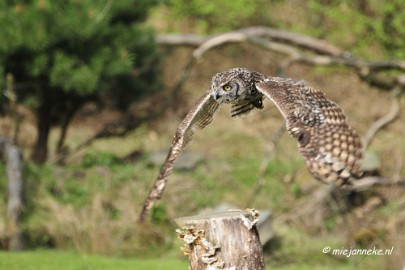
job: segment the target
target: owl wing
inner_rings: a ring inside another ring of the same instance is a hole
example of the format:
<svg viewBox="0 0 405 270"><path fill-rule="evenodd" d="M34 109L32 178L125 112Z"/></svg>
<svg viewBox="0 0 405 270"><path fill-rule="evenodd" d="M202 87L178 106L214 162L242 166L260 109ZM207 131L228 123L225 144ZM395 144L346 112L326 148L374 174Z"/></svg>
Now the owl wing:
<svg viewBox="0 0 405 270"><path fill-rule="evenodd" d="M257 90L274 103L281 113L286 121L287 129L290 134L295 137L295 133L294 127L295 119L299 113L297 109L301 107L300 103L302 103L302 97L299 93L299 88L305 88L306 84L302 81L298 81L286 78L272 77L268 77L263 81L255 84Z"/></svg>
<svg viewBox="0 0 405 270"><path fill-rule="evenodd" d="M208 92L198 100L180 124L175 133L172 144L165 161L160 170L160 172L148 196L144 202L142 210L139 217L139 222L141 223L145 220L146 216L156 201L159 200L163 192L169 176L172 172L174 163L176 159L180 154L184 148L192 139L195 130L202 129L212 121L214 113L219 109L219 104L214 100L209 92Z"/></svg>
<svg viewBox="0 0 405 270"><path fill-rule="evenodd" d="M360 139L354 130L349 126L345 115L339 106L335 103L327 99L322 92L309 87L302 81L274 77L270 77L261 82L255 84L258 91L275 103L285 119L288 132L299 141L299 149L305 160L308 169L315 178L323 182L332 183L342 186L350 184L350 178L361 176L361 170L359 166L359 162L362 158L362 145Z"/></svg>

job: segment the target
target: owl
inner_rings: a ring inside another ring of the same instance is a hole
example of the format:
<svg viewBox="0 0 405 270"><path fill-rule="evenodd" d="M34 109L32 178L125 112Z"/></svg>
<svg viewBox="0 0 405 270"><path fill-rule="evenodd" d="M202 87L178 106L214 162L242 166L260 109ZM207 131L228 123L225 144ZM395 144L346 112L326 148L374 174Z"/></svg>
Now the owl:
<svg viewBox="0 0 405 270"><path fill-rule="evenodd" d="M299 150L303 157L310 173L318 180L327 183L332 183L340 187L350 186L352 180L361 176L360 163L363 153L361 140L354 130L349 126L347 118L340 107L334 102L326 98L323 93L308 86L304 81L285 78L266 76L258 72L243 68L235 68L213 75L211 87L195 104L175 132L172 145L153 187L144 203L140 218L141 222L153 205L161 196L168 178L173 168L174 161L184 148L191 140L195 131L202 128L211 123L214 115L223 104L231 104L231 117L244 115L255 109L263 109L263 98L269 98L281 113L285 120L288 133L297 140Z"/></svg>

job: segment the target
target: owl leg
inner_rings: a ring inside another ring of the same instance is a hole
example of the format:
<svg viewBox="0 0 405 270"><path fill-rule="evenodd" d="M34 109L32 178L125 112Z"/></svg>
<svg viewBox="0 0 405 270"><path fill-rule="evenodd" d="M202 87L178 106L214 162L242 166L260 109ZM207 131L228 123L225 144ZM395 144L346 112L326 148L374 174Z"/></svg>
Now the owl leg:
<svg viewBox="0 0 405 270"><path fill-rule="evenodd" d="M255 100L250 103L256 108L259 109L263 109L263 105L262 98Z"/></svg>

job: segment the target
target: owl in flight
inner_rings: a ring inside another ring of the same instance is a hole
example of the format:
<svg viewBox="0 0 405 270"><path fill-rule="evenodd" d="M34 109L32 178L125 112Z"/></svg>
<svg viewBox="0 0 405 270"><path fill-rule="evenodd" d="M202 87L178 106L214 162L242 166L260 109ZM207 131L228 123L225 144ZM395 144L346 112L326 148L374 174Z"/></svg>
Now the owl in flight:
<svg viewBox="0 0 405 270"><path fill-rule="evenodd" d="M308 86L305 82L286 78L266 76L258 72L249 70L245 68L234 68L214 75L212 79L211 89L206 92L195 104L175 132L172 145L153 187L144 203L139 221L143 222L148 212L161 196L168 178L173 169L174 162L186 145L190 142L195 131L203 128L210 123L220 106L227 103L231 104L231 116L236 117L247 113L254 109L263 109L263 98L269 98L278 108L285 120L288 133L298 141L299 150L304 158L308 171L317 179L326 183L332 183L340 187L351 185L352 179L360 177L362 173L359 164L363 156L361 140L354 130L349 126L345 115L337 104L327 99L323 93Z"/></svg>

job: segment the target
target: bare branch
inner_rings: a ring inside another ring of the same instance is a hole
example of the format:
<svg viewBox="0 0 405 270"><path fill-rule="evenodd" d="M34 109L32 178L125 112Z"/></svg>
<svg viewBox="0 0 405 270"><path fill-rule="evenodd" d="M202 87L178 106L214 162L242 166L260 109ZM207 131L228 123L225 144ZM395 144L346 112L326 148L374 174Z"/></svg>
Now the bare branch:
<svg viewBox="0 0 405 270"><path fill-rule="evenodd" d="M243 33L251 37L266 37L284 43L292 44L296 46L311 50L321 54L336 56L342 55L343 51L333 45L329 43L324 40L301 34L267 27L259 26L254 27L250 27L241 29L236 31L237 32Z"/></svg>
<svg viewBox="0 0 405 270"><path fill-rule="evenodd" d="M367 148L378 131L388 124L395 120L399 115L400 111L399 99L398 97L401 90L401 87L398 86L394 88L393 93L392 103L390 111L385 115L372 124L368 131L367 132L364 139L364 146L365 150Z"/></svg>
<svg viewBox="0 0 405 270"><path fill-rule="evenodd" d="M193 57L197 59L197 60L201 58L207 51L224 44L229 43L238 43L242 42L247 41L247 36L241 33L237 33L231 32L232 33L227 33L217 36L214 37L208 40L199 46L193 53Z"/></svg>
<svg viewBox="0 0 405 270"><path fill-rule="evenodd" d="M204 36L192 34L161 34L156 37L156 42L161 45L174 46L184 46L197 47L208 40L214 36Z"/></svg>
<svg viewBox="0 0 405 270"><path fill-rule="evenodd" d="M389 186L398 187L405 187L405 179L393 180L381 177L373 176L368 176L370 177L365 177L360 179L356 181L354 181L354 185L350 188L351 190L358 191L365 190L373 186L382 186L391 187Z"/></svg>
<svg viewBox="0 0 405 270"><path fill-rule="evenodd" d="M169 35L159 35L156 40L158 44L176 46L199 46L209 40L225 35L232 35L242 37L246 40L250 38L257 38L264 37L284 43L294 44L293 45L311 50L323 54L337 56L342 54L341 50L333 45L323 40L300 34L262 26L256 26L254 27L249 27L240 29L229 33L212 36L184 35L173 34Z"/></svg>
<svg viewBox="0 0 405 270"><path fill-rule="evenodd" d="M200 50L195 50L196 56L200 57L203 55L201 51L205 52L215 47L228 43L232 43L249 42L255 45L280 53L288 55L297 61L315 65L342 65L356 69L360 72L364 79L373 80L370 76L371 73L386 70L398 70L405 71L405 61L399 60L387 60L374 62L370 62L355 58L348 52L342 50L324 40L296 33L260 26L244 28L228 33L211 36L187 35L172 34L160 35L157 38L157 44L175 46L200 46ZM309 56L300 51L300 47L315 53L315 56Z"/></svg>

